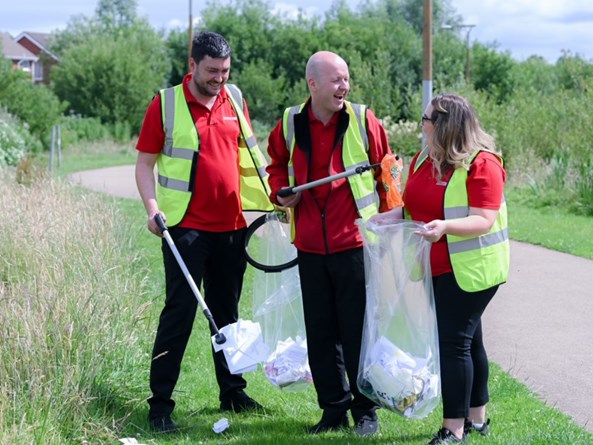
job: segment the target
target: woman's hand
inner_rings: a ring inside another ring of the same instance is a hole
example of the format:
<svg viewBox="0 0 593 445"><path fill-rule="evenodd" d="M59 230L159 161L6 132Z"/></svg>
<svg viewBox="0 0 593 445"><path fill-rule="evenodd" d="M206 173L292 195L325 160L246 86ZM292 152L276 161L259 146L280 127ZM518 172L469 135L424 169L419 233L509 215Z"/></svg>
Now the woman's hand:
<svg viewBox="0 0 593 445"><path fill-rule="evenodd" d="M447 222L442 220L434 220L426 224L425 224L423 230L415 231L414 233L423 237L432 243L439 241L446 232Z"/></svg>
<svg viewBox="0 0 593 445"><path fill-rule="evenodd" d="M434 220L426 224L423 230L416 231L415 233L425 238L432 243L437 242L443 235L448 234L461 237L476 237L488 233L497 218L498 210L476 208L470 207L468 217L446 220Z"/></svg>

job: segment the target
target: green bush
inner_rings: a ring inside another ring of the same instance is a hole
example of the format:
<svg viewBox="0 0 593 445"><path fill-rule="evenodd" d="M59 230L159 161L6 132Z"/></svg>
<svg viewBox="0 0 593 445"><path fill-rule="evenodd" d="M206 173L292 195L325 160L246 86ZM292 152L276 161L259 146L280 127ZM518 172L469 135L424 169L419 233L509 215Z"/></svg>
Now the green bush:
<svg viewBox="0 0 593 445"><path fill-rule="evenodd" d="M113 124L103 124L100 118L96 117L85 117L78 115L71 115L62 118L60 122L62 147L65 148L86 142L103 141L107 140L121 142L127 142L131 140L132 136L131 125L127 122L117 122Z"/></svg>
<svg viewBox="0 0 593 445"><path fill-rule="evenodd" d="M22 124L18 119L6 112L0 109L0 166L16 166L22 158L24 158L28 153L39 151L41 144L36 138L31 135L26 125Z"/></svg>
<svg viewBox="0 0 593 445"><path fill-rule="evenodd" d="M77 115L64 116L60 121L62 142L62 146L65 148L72 145L87 141L96 141L109 139L111 135L108 127L104 126L101 122L99 118L93 117L84 117Z"/></svg>
<svg viewBox="0 0 593 445"><path fill-rule="evenodd" d="M30 77L19 71L12 70L8 61L2 57L0 61L0 105L23 122L27 123L30 133L43 143L44 147L49 147L51 128L57 122L65 106L45 85L36 85L32 83ZM31 150L39 150L43 147L36 144Z"/></svg>
<svg viewBox="0 0 593 445"><path fill-rule="evenodd" d="M394 122L390 117L386 117L382 121L384 127L387 133L390 145L394 153L403 156L411 157L421 149L422 133L417 122L403 121Z"/></svg>
<svg viewBox="0 0 593 445"><path fill-rule="evenodd" d="M575 187L576 194L575 205L577 213L580 213L589 216L593 216L593 175L592 171L593 167L593 161L591 159L579 164Z"/></svg>

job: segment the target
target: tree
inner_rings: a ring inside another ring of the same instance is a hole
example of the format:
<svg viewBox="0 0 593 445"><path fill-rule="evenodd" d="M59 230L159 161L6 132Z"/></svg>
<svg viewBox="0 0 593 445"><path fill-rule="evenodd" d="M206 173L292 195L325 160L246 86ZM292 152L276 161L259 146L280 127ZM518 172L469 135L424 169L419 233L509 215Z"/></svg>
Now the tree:
<svg viewBox="0 0 593 445"><path fill-rule="evenodd" d="M563 55L559 59L556 64L556 72L559 83L562 88L573 90L577 92L584 92L590 89L593 78L593 65L581 58L578 54L574 55L569 51L563 51Z"/></svg>
<svg viewBox="0 0 593 445"><path fill-rule="evenodd" d="M187 51L188 45L188 32L184 29L173 29L167 34L166 41L167 52L171 63L171 69L168 78L168 86L172 86L180 84L188 71Z"/></svg>
<svg viewBox="0 0 593 445"><path fill-rule="evenodd" d="M472 82L475 89L484 91L499 103L506 101L512 94L514 90L514 79L512 75L513 68L516 63L512 58L509 52L498 52L494 48L483 45L479 43L474 43L472 50Z"/></svg>
<svg viewBox="0 0 593 445"><path fill-rule="evenodd" d="M61 49L61 62L52 72L54 90L61 99L68 102L70 112L89 117L99 117L103 123L114 125L129 125L133 133L139 130L146 107L150 100L159 89L165 87L170 70L170 59L163 36L154 30L145 19L135 18L135 0L101 0L97 9L97 15L91 19L78 16L56 39L57 44ZM89 25L85 30L83 24Z"/></svg>
<svg viewBox="0 0 593 445"><path fill-rule="evenodd" d="M116 31L123 28L130 27L137 21L137 0L99 0L96 10L96 16L99 22L102 23L106 30Z"/></svg>
<svg viewBox="0 0 593 445"><path fill-rule="evenodd" d="M517 90L524 90L533 93L548 95L558 90L559 82L555 66L549 63L542 56L531 56L526 60L515 65L512 73Z"/></svg>

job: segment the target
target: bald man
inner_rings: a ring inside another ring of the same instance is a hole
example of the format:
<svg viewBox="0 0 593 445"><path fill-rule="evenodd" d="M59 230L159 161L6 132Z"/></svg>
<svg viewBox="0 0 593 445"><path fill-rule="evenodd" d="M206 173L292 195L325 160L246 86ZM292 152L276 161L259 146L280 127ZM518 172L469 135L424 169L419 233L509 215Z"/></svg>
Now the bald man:
<svg viewBox="0 0 593 445"><path fill-rule="evenodd" d="M350 89L348 64L334 52L320 51L310 57L305 71L310 97L305 103L288 108L270 135L268 150L271 160L268 170L272 202L294 209L295 238L294 243L297 249L310 365L322 415L321 420L307 431L313 434L349 427L348 410L353 416L355 433L365 436L375 434L379 428L375 403L360 393L356 384L359 362L366 299L362 239L354 220L367 217L387 209L385 191L376 179L380 177L380 169L340 179L285 197L278 197L278 191L289 186L300 185L342 172L354 166L380 162L390 151L385 130L371 111L363 105L350 103L346 99Z"/></svg>

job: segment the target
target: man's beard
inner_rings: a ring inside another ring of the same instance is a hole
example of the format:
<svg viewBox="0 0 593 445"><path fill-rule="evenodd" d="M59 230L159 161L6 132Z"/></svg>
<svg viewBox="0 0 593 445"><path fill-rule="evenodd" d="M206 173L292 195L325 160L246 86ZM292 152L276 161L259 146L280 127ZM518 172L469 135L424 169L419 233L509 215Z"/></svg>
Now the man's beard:
<svg viewBox="0 0 593 445"><path fill-rule="evenodd" d="M220 91L221 87L222 89L223 84L220 84L220 87L218 91L219 92L213 93L207 88L199 84L195 78L192 78L193 82L197 90L201 95L209 97L213 97L217 96Z"/></svg>

